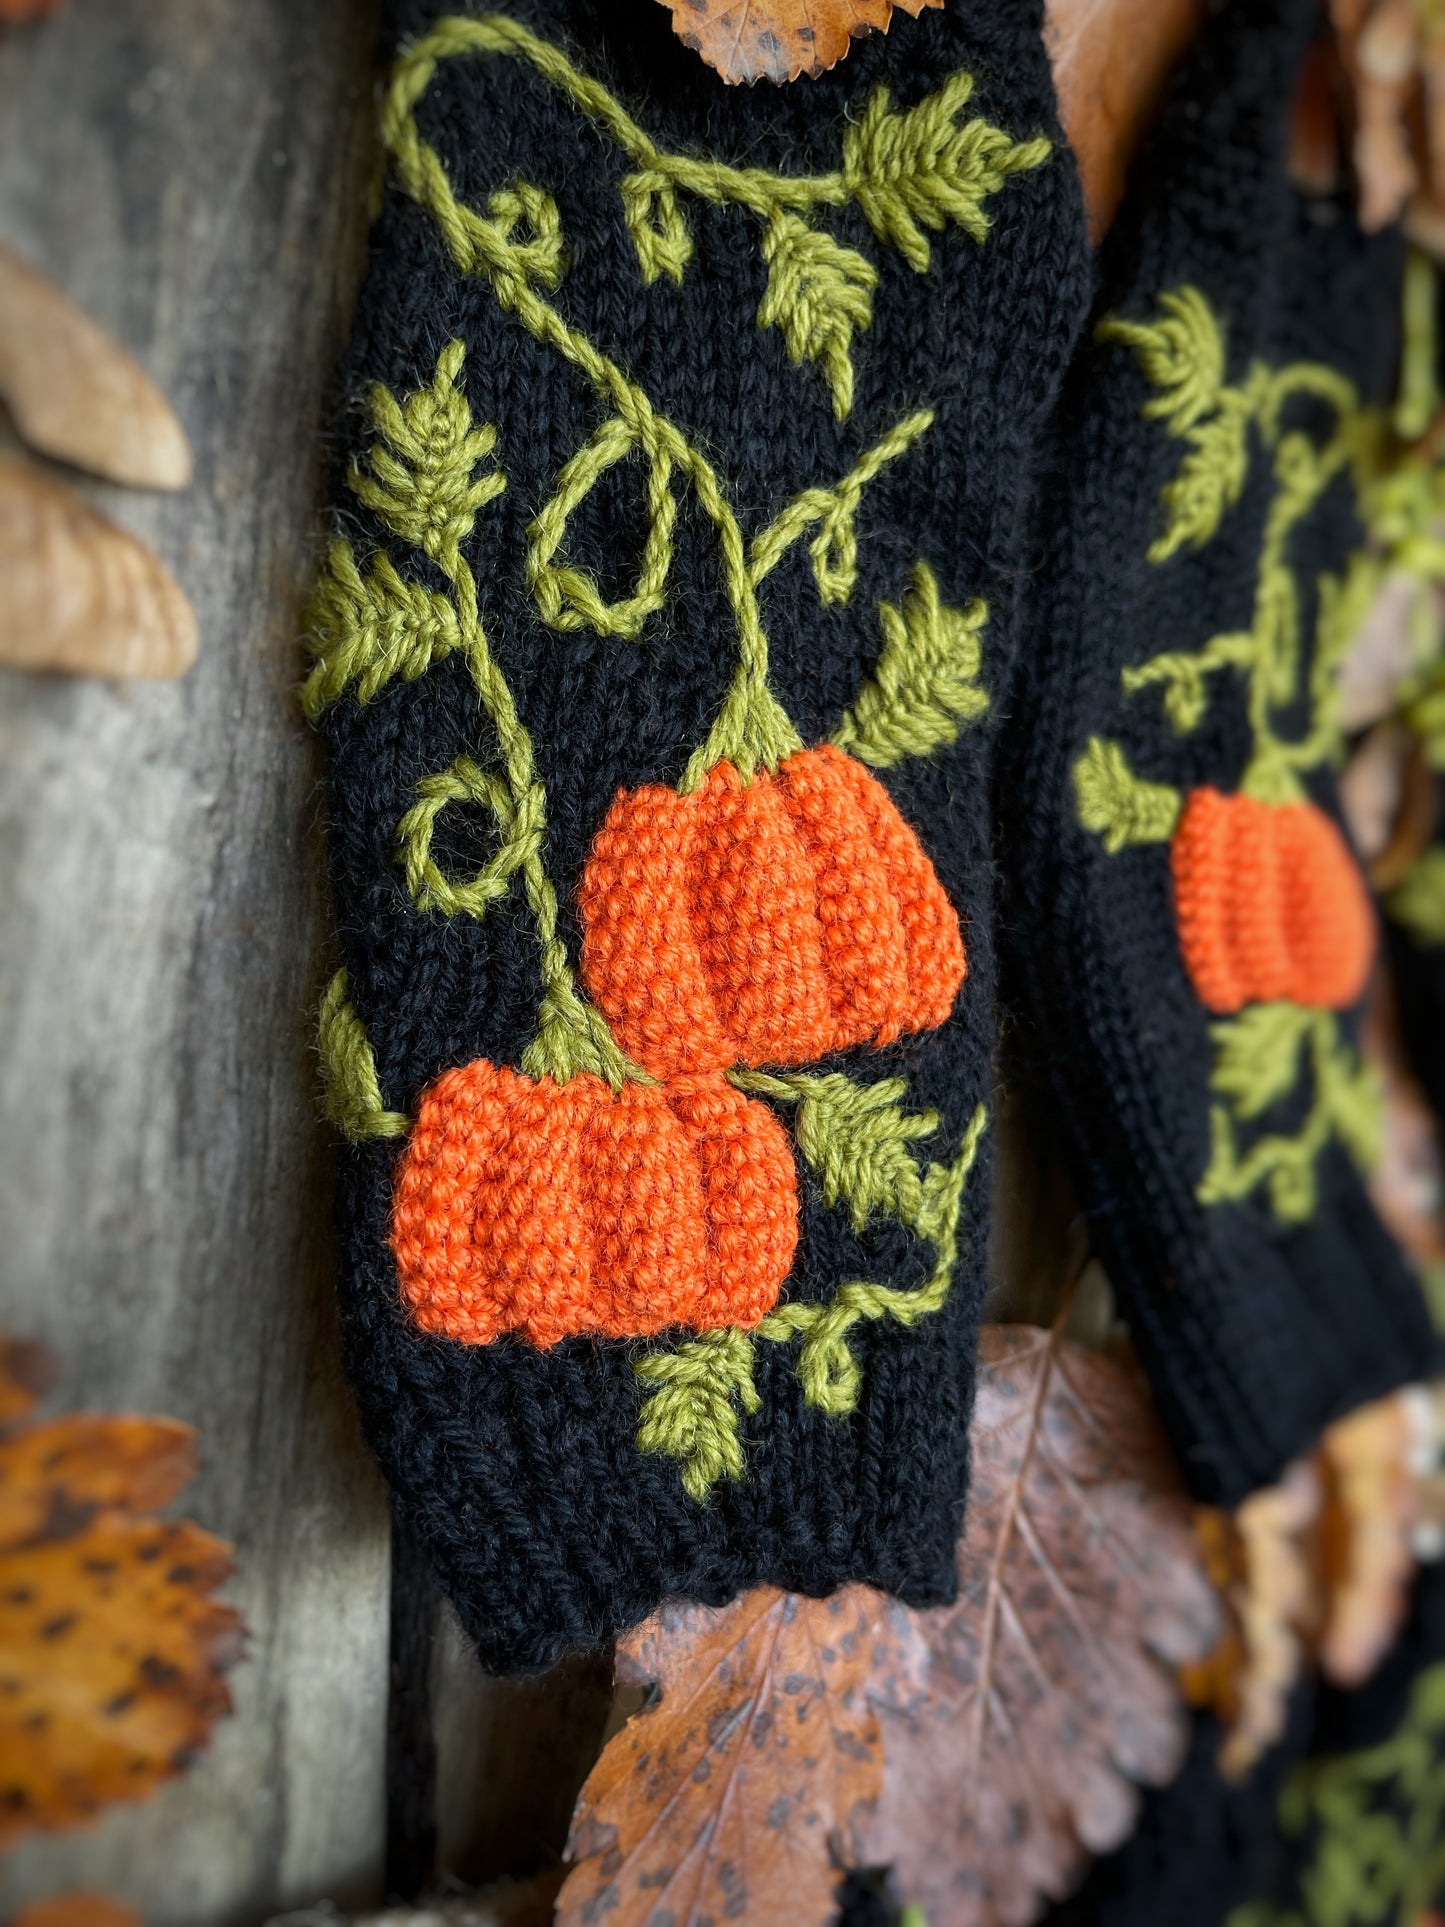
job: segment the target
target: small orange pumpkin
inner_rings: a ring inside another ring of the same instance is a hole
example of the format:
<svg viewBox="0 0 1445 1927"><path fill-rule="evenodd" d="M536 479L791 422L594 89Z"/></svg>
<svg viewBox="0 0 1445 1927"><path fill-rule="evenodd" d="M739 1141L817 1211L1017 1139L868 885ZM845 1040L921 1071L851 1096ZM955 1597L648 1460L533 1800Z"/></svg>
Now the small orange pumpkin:
<svg viewBox="0 0 1445 1927"><path fill-rule="evenodd" d="M1190 793L1172 842L1171 858L1180 941L1188 974L1201 1001L1211 1010L1227 1015L1252 1002L1286 1001L1305 1006L1344 1009L1364 993L1375 953L1375 921L1363 875L1339 828L1320 808L1306 801L1276 804L1203 786Z"/></svg>
<svg viewBox="0 0 1445 1927"><path fill-rule="evenodd" d="M856 759L829 745L795 753L746 783L732 762L719 761L691 795L658 785L619 792L593 844L580 891L583 981L623 1050L657 1076L751 1065L806 1063L851 1044L888 1044L900 1034L934 1028L947 1020L966 972L959 922L925 852L882 785Z"/></svg>
<svg viewBox="0 0 1445 1927"><path fill-rule="evenodd" d="M422 1330L481 1345L513 1330L543 1348L572 1335L649 1336L669 1327L752 1327L771 1309L790 1270L798 1237L797 1177L787 1133L772 1112L714 1075L683 1077L664 1087L631 1082L618 1091L588 1072L558 1084L480 1060L445 1073L423 1094L396 1181L390 1237L404 1300Z"/></svg>

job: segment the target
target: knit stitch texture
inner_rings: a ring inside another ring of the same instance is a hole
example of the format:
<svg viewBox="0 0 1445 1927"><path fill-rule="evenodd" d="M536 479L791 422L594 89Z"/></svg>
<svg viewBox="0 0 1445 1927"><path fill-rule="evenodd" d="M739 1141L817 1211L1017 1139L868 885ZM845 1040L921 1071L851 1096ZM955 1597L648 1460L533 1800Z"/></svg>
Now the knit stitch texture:
<svg viewBox="0 0 1445 1927"><path fill-rule="evenodd" d="M333 1114L349 1136L342 1177L344 1339L366 1426L397 1503L494 1670L532 1670L617 1632L675 1593L717 1603L763 1581L812 1594L864 1580L922 1606L951 1596L983 1275L994 983L988 783L998 696L1010 673L1032 457L1087 307L1090 274L1076 175L1056 124L1038 0L967 0L859 42L837 71L804 87L731 91L675 41L655 0L521 0L456 19L411 0L392 8L399 59L382 114L386 179L346 382L349 451L305 700L331 751L331 856L344 965L322 1012Z"/></svg>
<svg viewBox="0 0 1445 1927"><path fill-rule="evenodd" d="M1373 911L1338 819L1331 778L1339 747L1331 712L1334 667L1350 634L1348 554L1359 539L1352 471L1362 415L1391 394L1400 257L1397 236L1362 237L1344 200L1306 203L1289 186L1285 157L1295 74L1319 13L1312 0L1266 0L1222 8L1192 52L1104 256L1097 322L1069 378L1040 519L1042 561L1001 779L1005 861L1009 966L1022 1010L1021 1051L1061 1118L1077 1188L1195 1494L1233 1504L1308 1448L1326 1423L1360 1401L1428 1372L1436 1349L1420 1293L1368 1203L1361 1173L1376 1148L1376 1097L1356 1051L1356 1014L1377 945Z"/></svg>

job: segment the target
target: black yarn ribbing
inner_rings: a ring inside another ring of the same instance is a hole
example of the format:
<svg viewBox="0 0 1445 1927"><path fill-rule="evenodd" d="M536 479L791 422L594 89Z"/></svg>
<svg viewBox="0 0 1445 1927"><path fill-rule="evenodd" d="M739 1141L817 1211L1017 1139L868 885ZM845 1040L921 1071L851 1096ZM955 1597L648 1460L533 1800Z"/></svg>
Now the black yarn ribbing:
<svg viewBox="0 0 1445 1927"><path fill-rule="evenodd" d="M803 88L729 90L674 40L655 0L615 5L517 4L506 9L609 85L652 136L672 149L790 172L836 170L843 132L881 82L907 107L965 68L978 82L970 108L1022 140L1044 131L1060 142L1050 164L1013 180L988 204L994 232L983 246L955 228L930 238L934 266L922 277L876 240L855 209L829 212L830 229L878 265L872 327L854 336L855 406L840 426L817 368L791 364L779 329L756 325L766 278L752 216L688 200L695 253L682 285L643 284L617 190L628 164L522 61L466 58L443 63L418 115L467 206L520 178L555 195L571 253L555 302L705 448L751 530L804 486L835 481L906 412L932 405L937 423L913 452L868 487L859 516L859 580L846 608L822 608L803 547L764 586L775 690L810 745L828 738L878 654L878 602L899 600L916 559L930 563L947 603L989 599L984 681L1001 691L1014 642L1021 531L1035 445L1084 314L1089 274L1074 167L1057 132L1038 0L972 0L859 42L837 71ZM386 1233L397 1145L367 1144L344 1155L344 1338L366 1428L408 1527L426 1548L490 1668L527 1671L610 1636L675 1594L718 1604L763 1581L814 1594L860 1579L922 1606L952 1595L985 1241L986 1156L971 1176L959 1268L945 1309L907 1333L882 1321L857 1329L861 1403L841 1422L804 1406L790 1346L759 1347L760 1411L742 1425L748 1474L695 1503L668 1459L637 1453L636 1346L574 1339L544 1353L511 1338L480 1349L419 1335L402 1311ZM684 499L668 603L635 643L545 629L523 577L527 525L597 421L596 401L573 371L502 312L488 283L459 274L428 213L387 188L346 376L354 450L370 443L363 398L375 381L402 395L427 383L448 339L466 342L465 387L475 420L496 423L508 483L470 549L488 635L530 732L550 802L545 864L558 886L569 953L578 956L574 895L590 841L618 787L676 781L714 716L733 666L733 632L710 531ZM536 1028L537 940L518 888L480 922L421 914L407 895L395 855L396 827L423 775L493 750L464 664L453 658L361 705L348 694L322 718L332 758L331 867L351 996L374 1049L385 1105L407 1111L441 1070L481 1057L515 1066ZM963 923L970 973L953 1019L941 1032L835 1060L860 1078L907 1077L910 1106L940 1113L939 1145L956 1145L989 1084L994 1026L988 728L971 728L952 751L885 773L887 787L920 836ZM919 1283L919 1248L888 1227L857 1235L799 1165L803 1233L788 1295L821 1300L851 1276ZM636 466L619 463L569 524L568 557L615 594L646 534ZM385 545L380 528L347 497L341 519L359 552ZM420 33L443 9L410 3L392 10L399 34Z"/></svg>
<svg viewBox="0 0 1445 1927"><path fill-rule="evenodd" d="M1333 1144L1319 1161L1319 1206L1307 1224L1280 1224L1263 1198L1203 1207L1194 1192L1209 1159L1210 1016L1191 988L1179 949L1167 846L1109 852L1078 821L1072 769L1093 734L1120 742L1135 771L1178 788L1236 788L1252 745L1243 707L1214 693L1206 727L1176 736L1155 693L1122 694L1124 667L1249 626L1272 477L1257 448L1245 492L1208 545L1155 564L1146 553L1162 529L1161 489L1177 473L1184 446L1143 413L1152 392L1132 352L1089 338L1067 382L1038 522L1039 562L1001 770L1007 972L1023 1011L1020 1045L1062 1115L1076 1185L1195 1494L1233 1504L1309 1446L1326 1423L1356 1403L1428 1372L1435 1350L1423 1302L1343 1150ZM1319 13L1313 0L1241 1L1222 10L1189 57L1104 257L1098 314L1152 320L1163 294L1187 284L1202 291L1227 330L1230 381L1241 381L1254 363L1323 362L1352 379L1367 402L1391 392L1399 270L1398 237L1362 238L1344 201L1304 202L1288 185L1285 156L1296 74ZM1292 538L1288 559L1304 592L1302 634L1313 637L1320 572L1340 569L1359 535L1348 477L1340 477ZM1260 1119L1260 1129L1298 1127L1288 1101ZM1330 782L1309 780L1316 801L1335 814Z"/></svg>

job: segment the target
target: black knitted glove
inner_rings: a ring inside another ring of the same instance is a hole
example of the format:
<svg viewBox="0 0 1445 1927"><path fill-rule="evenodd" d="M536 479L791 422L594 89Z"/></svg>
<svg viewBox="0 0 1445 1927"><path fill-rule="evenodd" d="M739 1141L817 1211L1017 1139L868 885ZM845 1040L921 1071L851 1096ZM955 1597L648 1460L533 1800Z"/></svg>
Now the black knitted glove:
<svg viewBox="0 0 1445 1927"><path fill-rule="evenodd" d="M318 661L306 694L332 751L332 854L345 966L326 996L321 1031L335 1114L352 1141L343 1175L345 1337L367 1428L397 1498L493 1668L538 1668L643 1616L669 1593L719 1602L761 1581L815 1593L861 1579L924 1605L952 1593L983 1263L993 979L987 791L994 714L1010 656L1030 458L1087 305L1088 265L1075 174L1054 120L1038 0L970 0L861 43L831 76L787 90L730 91L673 39L656 3L518 4L501 13L439 20L432 6L397 9L405 41L382 110L387 184L349 372L356 456L317 609Z"/></svg>
<svg viewBox="0 0 1445 1927"><path fill-rule="evenodd" d="M1288 185L1285 158L1295 74L1319 12L1313 0L1233 0L1198 43L1106 254L1100 324L1071 374L1041 527L1048 558L1031 621L1005 784L1028 805L1005 817L1014 960L1033 1024L1024 1041L1059 1102L1077 1187L1196 1494L1232 1504L1310 1446L1324 1424L1358 1402L1429 1372L1433 1342L1422 1298L1368 1203L1360 1173L1376 1150L1376 1097L1357 1055L1355 1020L1376 949L1376 919L1334 806L1333 672L1359 613L1353 466L1370 438L1366 411L1391 393L1400 261L1398 237L1362 238L1344 203L1306 205Z"/></svg>

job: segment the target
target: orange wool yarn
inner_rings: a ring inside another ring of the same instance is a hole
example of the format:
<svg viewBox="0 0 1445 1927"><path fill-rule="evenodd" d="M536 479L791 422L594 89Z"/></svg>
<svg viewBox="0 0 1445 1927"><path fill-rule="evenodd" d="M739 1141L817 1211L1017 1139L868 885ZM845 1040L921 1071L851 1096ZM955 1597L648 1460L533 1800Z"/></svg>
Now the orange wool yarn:
<svg viewBox="0 0 1445 1927"><path fill-rule="evenodd" d="M1374 956L1376 927L1367 889L1357 863L1337 825L1315 805L1303 801L1278 805L1205 787L1191 792L1172 843L1171 858L1180 938L1186 966L1198 996L1211 1011L1232 1014L1250 1002L1284 1001L1339 1010L1356 1002L1365 989Z"/></svg>
<svg viewBox="0 0 1445 1927"><path fill-rule="evenodd" d="M719 762L691 796L657 785L619 792L592 847L580 891L583 981L625 1051L657 1076L751 1065L808 1063L846 1045L891 1043L900 1033L935 1028L947 1019L966 972L959 922L924 850L881 784L861 763L831 745L796 753L746 784L731 762Z"/></svg>
<svg viewBox="0 0 1445 1927"><path fill-rule="evenodd" d="M404 1299L421 1329L472 1344L485 1344L512 1330L544 1348L575 1334L646 1337L668 1328L752 1327L773 1306L792 1265L798 1234L797 1176L788 1137L774 1113L713 1075L680 1078L664 1088L631 1083L618 1091L588 1073L560 1085L481 1060L445 1073L424 1093L397 1177L390 1236Z"/></svg>

